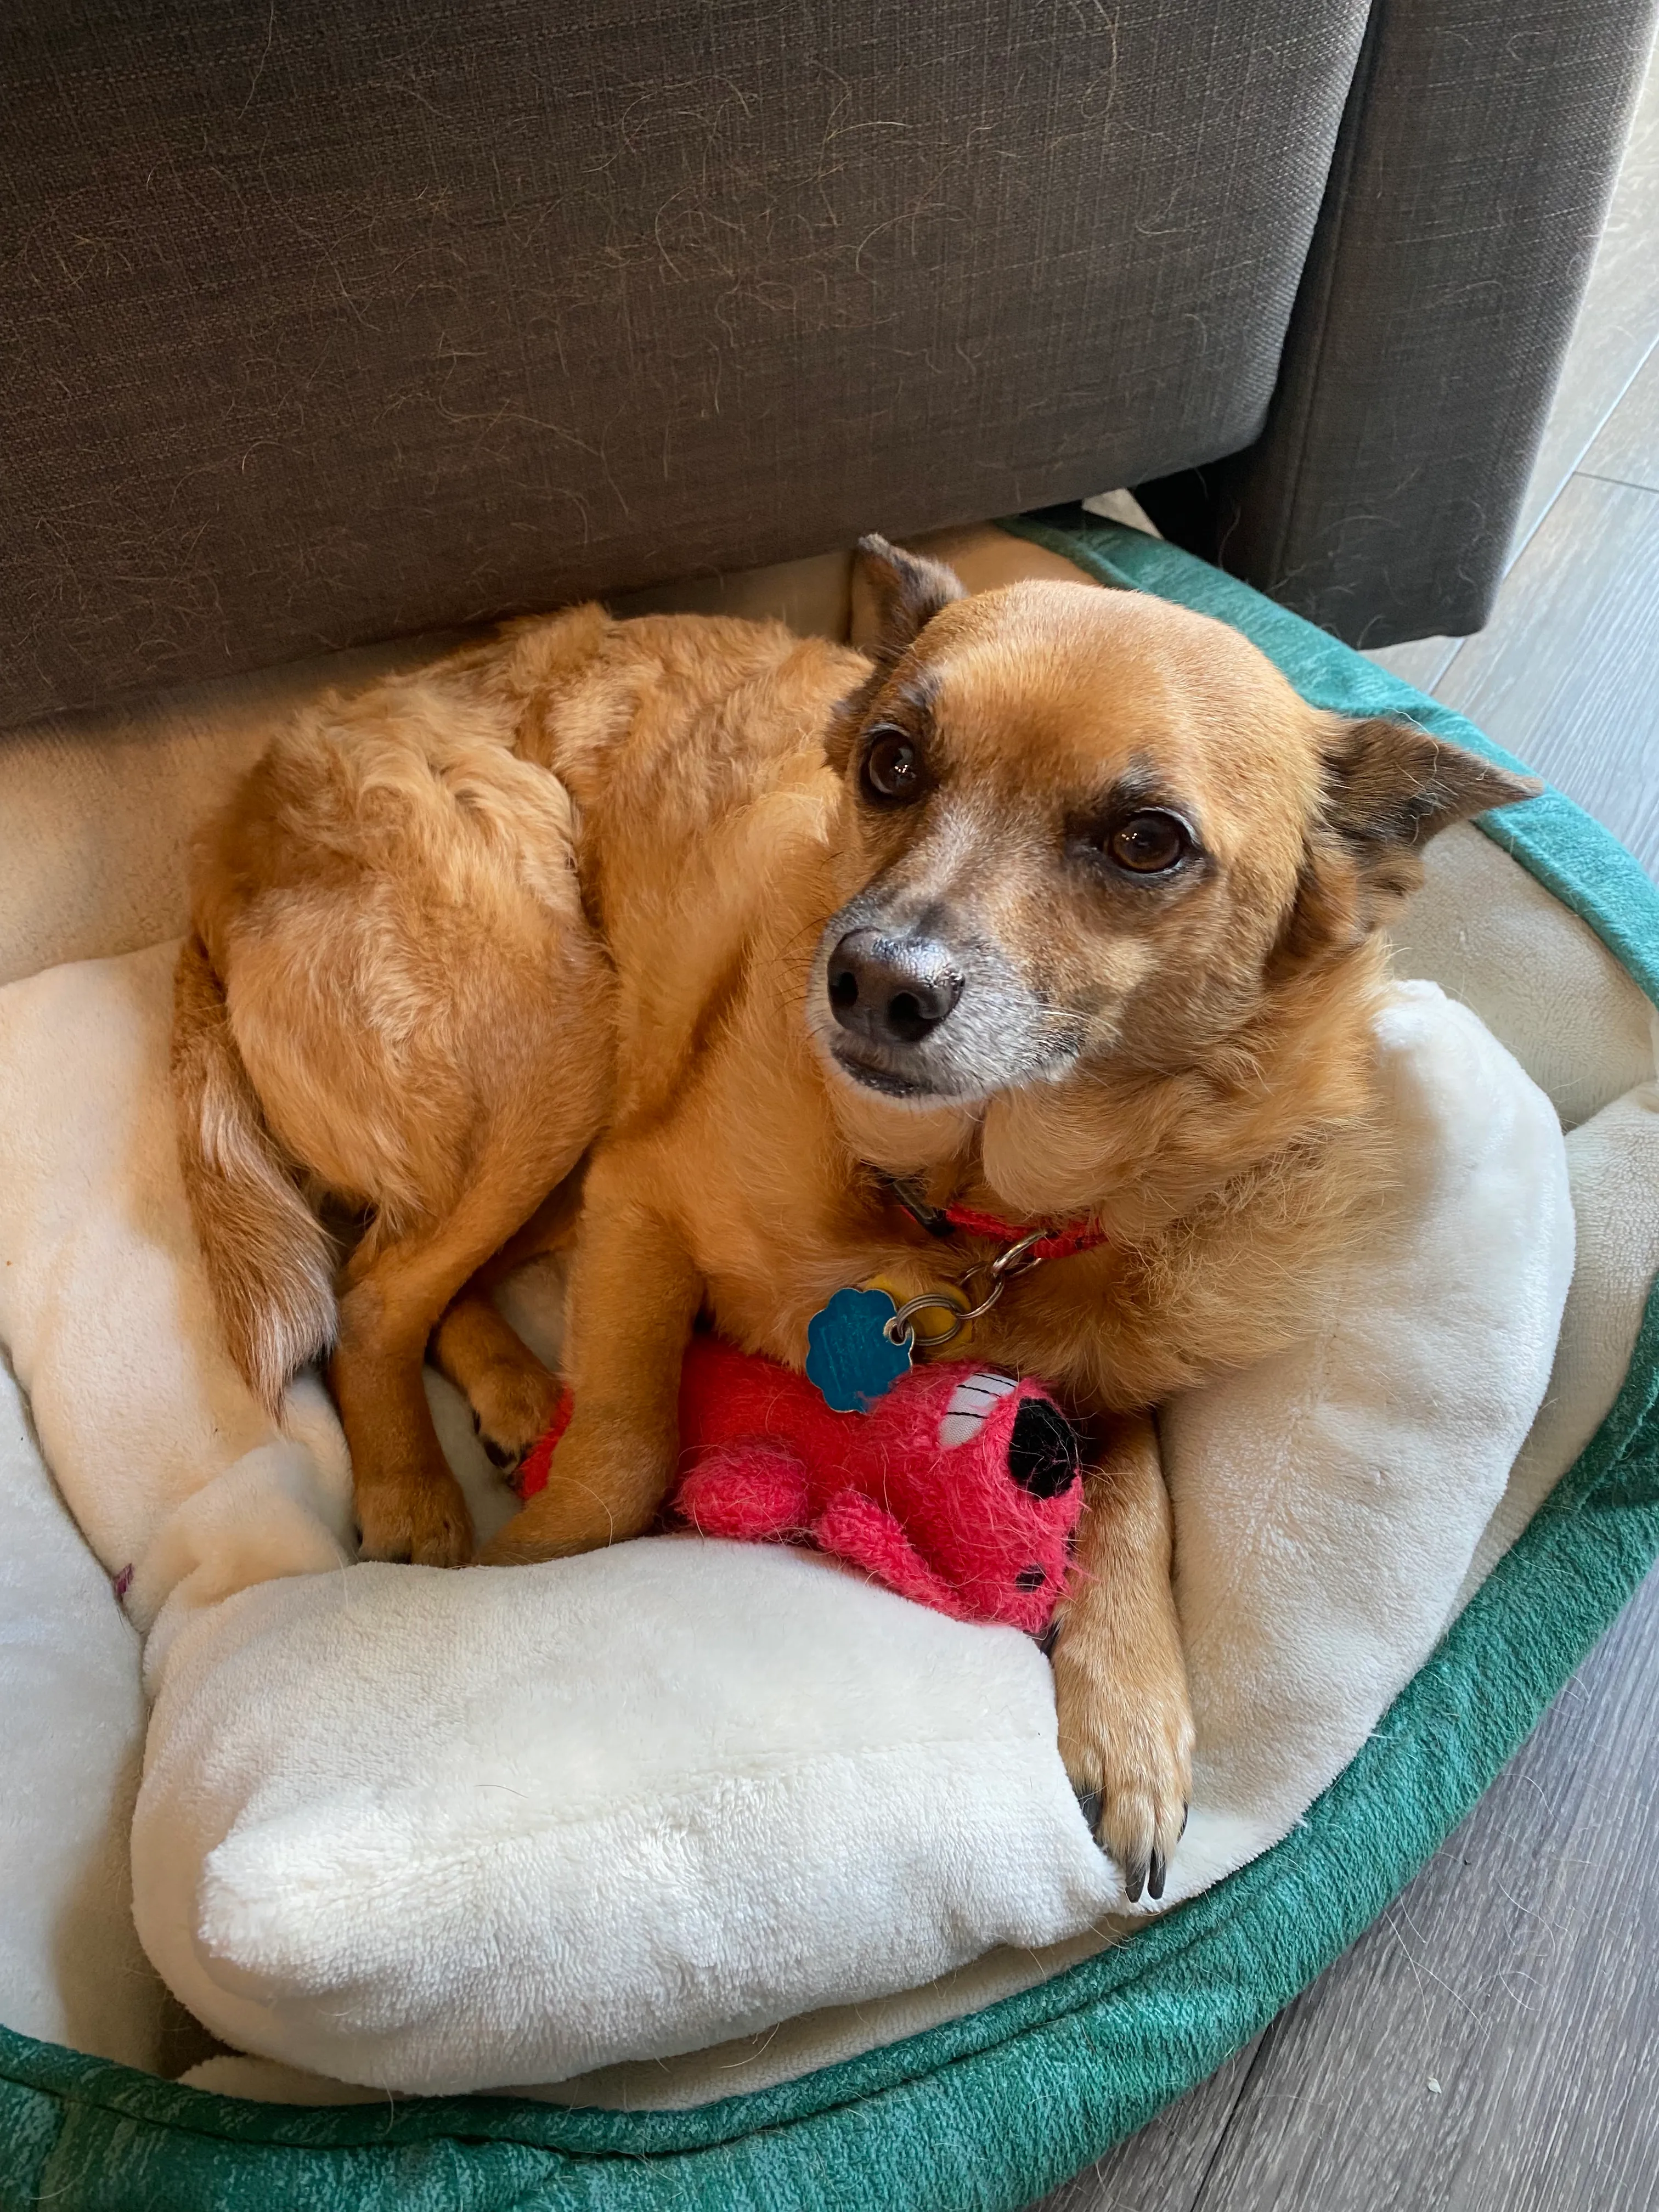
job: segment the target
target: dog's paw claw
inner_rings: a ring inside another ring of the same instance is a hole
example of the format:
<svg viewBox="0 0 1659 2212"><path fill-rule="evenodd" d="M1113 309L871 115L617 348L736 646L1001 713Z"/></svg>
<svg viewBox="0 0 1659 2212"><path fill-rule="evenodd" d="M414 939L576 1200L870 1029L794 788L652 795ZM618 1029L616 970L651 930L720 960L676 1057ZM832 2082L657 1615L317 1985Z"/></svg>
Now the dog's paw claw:
<svg viewBox="0 0 1659 2212"><path fill-rule="evenodd" d="M1099 1844L1120 1869L1129 1903L1161 1899L1187 1816L1194 1736L1183 1674L1177 1666L1164 1677L1132 1686L1103 1671L1098 1680L1085 1656L1068 1649L1063 1635L1054 1658L1060 1751L1085 1820Z"/></svg>

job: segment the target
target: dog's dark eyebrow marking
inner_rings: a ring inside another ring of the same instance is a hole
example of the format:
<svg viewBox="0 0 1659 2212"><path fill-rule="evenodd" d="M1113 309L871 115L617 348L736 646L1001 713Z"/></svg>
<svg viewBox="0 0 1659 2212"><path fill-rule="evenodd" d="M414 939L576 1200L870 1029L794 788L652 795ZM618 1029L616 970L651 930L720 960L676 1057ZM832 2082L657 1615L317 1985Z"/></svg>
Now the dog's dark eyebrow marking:
<svg viewBox="0 0 1659 2212"><path fill-rule="evenodd" d="M925 731L931 724L933 713L940 689L939 678L933 670L924 668L908 678L894 696L893 705L909 709L920 728Z"/></svg>
<svg viewBox="0 0 1659 2212"><path fill-rule="evenodd" d="M1109 787L1101 801L1103 811L1115 811L1158 802L1170 802L1170 793L1151 761L1137 758L1132 760Z"/></svg>
<svg viewBox="0 0 1659 2212"><path fill-rule="evenodd" d="M1150 761L1135 759L1129 762L1103 795L1095 810L1099 819L1115 819L1138 809L1155 807L1169 810L1181 816L1201 843L1201 826L1196 807L1188 799L1174 791Z"/></svg>

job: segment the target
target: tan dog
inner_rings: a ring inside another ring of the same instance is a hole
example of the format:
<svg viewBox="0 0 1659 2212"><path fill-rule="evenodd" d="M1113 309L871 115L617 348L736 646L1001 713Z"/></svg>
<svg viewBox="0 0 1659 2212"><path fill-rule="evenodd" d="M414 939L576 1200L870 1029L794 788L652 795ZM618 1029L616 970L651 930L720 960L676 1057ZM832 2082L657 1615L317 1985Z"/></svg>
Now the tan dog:
<svg viewBox="0 0 1659 2212"><path fill-rule="evenodd" d="M994 1239L933 1240L895 1198L891 1178L1018 1226L1091 1224L1099 1244L1018 1277L975 1328L974 1356L1046 1378L1097 1423L1100 1449L1054 1657L1063 1755L1133 1894L1157 1893L1185 1816L1192 1735L1170 1589L1170 1524L1150 1409L1171 1391L1283 1345L1305 1322L1322 1267L1389 1174L1374 1112L1373 1016L1383 967L1376 926L1418 876L1417 848L1440 827L1531 787L1410 727L1316 714L1237 633L1152 598L1044 581L966 598L951 572L868 540L863 569L871 656L764 625L679 616L617 623L595 607L520 623L421 674L312 709L278 740L205 842L178 999L176 1060L185 1179L232 1349L264 1398L330 1345L367 1553L457 1564L471 1548L465 1504L437 1449L419 1377L428 1340L505 1463L545 1425L555 1387L489 1303L491 1270L573 1237L567 1364L578 1406L550 1486L485 1553L524 1561L582 1550L647 1529L675 1469L678 1369L700 1313L735 1343L800 1365L810 1320L837 1290L878 1275L919 1293L995 1256ZM336 1250L313 1207L325 1200L368 1222L336 1285Z"/></svg>

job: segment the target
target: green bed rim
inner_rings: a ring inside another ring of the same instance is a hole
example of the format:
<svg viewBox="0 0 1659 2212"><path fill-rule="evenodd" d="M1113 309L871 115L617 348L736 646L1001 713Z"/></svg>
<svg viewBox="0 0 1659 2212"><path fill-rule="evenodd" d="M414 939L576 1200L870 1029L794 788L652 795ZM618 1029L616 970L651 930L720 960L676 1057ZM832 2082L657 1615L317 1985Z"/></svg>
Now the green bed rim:
<svg viewBox="0 0 1659 2212"><path fill-rule="evenodd" d="M451 2099L316 2109L264 2105L204 2094L0 2029L0 2212L49 2203L56 2212L219 2212L232 2205L439 2212L439 2207L709 2208L709 2212L890 2207L900 2212L1011 2212L1073 2172L1222 2063L1364 1930L1472 1807L1659 1556L1659 1294L1651 1299L1621 1393L1601 1429L1354 1760L1277 1848L1111 1950L983 2010L794 2081L688 2111L632 2113L560 2107L515 2097ZM1312 702L1346 713L1396 712L1499 760L1511 760L1466 721L1255 592L1164 542L1069 507L1011 520L1004 527L1066 556L1106 584L1149 592L1222 617L1252 636ZM1620 845L1571 802L1553 791L1480 825L1598 934L1650 999L1659 1001L1659 893Z"/></svg>

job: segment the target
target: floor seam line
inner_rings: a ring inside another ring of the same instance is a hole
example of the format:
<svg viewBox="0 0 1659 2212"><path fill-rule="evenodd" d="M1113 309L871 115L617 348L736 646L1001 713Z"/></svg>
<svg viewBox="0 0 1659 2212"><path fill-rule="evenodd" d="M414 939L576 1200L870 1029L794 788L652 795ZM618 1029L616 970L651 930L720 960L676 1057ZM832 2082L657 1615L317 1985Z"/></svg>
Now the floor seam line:
<svg viewBox="0 0 1659 2212"><path fill-rule="evenodd" d="M1655 336L1568 465L1548 501L1522 538L1509 550L1504 569L1504 580L1523 555L1574 475L1587 472L1579 466L1659 348L1659 335ZM1552 409L1560 395L1560 382L1552 400Z"/></svg>
<svg viewBox="0 0 1659 2212"><path fill-rule="evenodd" d="M1200 2212L1217 2166L1231 2138L1244 2099L1276 2038L1279 2024L1285 2015L1282 2012L1271 2022L1262 2034L1203 2167L1196 2190L1188 2203L1186 2212Z"/></svg>
<svg viewBox="0 0 1659 2212"><path fill-rule="evenodd" d="M1574 477L1646 494L1651 497L1659 498L1659 485L1640 483L1624 477L1606 475L1597 471L1579 468L1573 472Z"/></svg>

